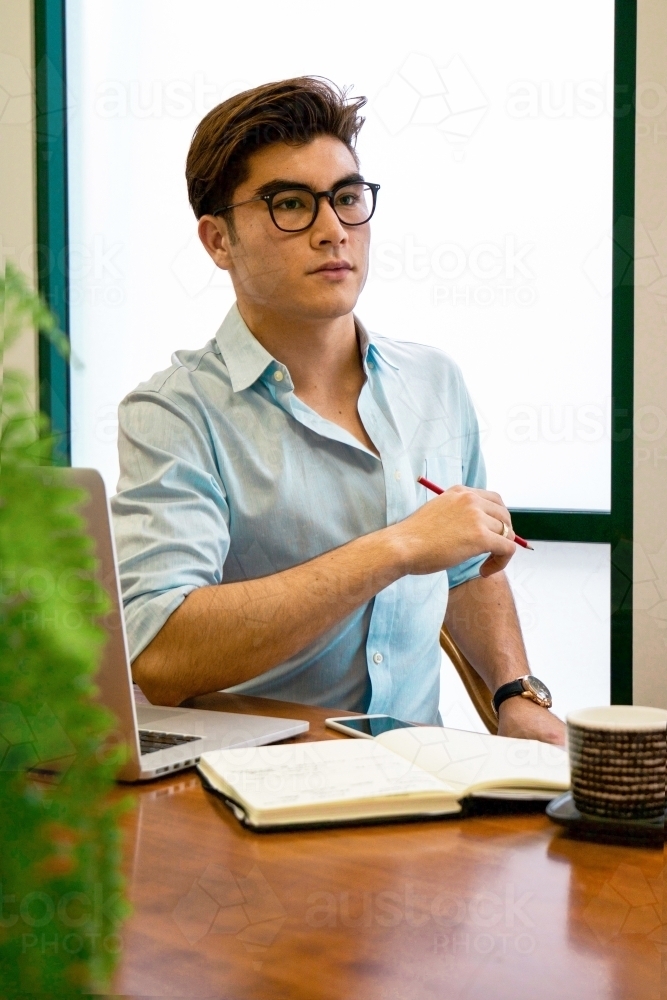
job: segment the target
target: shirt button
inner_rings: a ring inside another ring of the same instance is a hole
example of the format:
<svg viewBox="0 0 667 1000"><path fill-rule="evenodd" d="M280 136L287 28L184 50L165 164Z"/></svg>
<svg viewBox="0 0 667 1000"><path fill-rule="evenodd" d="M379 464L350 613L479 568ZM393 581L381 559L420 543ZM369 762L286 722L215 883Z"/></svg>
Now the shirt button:
<svg viewBox="0 0 667 1000"><path fill-rule="evenodd" d="M401 474L400 470L396 470L395 473L395 479L398 481L402 480L401 479Z"/></svg>
<svg viewBox="0 0 667 1000"><path fill-rule="evenodd" d="M376 664L380 664L383 660L383 655L379 652L375 652L377 653L374 653L372 658L373 660Z"/></svg>
<svg viewBox="0 0 667 1000"><path fill-rule="evenodd" d="M274 373L273 377L276 382L280 382L283 380L284 376L283 372L280 370L276 370Z"/></svg>
<svg viewBox="0 0 667 1000"><path fill-rule="evenodd" d="M367 366L369 369L373 369L375 367L374 362L370 361L367 362Z"/></svg>

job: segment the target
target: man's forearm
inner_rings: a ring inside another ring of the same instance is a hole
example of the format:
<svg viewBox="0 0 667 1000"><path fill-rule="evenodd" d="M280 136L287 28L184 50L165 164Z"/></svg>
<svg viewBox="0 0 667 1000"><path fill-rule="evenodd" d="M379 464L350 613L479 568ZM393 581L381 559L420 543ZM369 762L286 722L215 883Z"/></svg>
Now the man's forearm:
<svg viewBox="0 0 667 1000"><path fill-rule="evenodd" d="M289 659L402 575L401 550L390 528L360 538L308 562L273 575L257 579L205 587L191 592L133 664L133 676L151 702L175 706L190 697L242 683Z"/></svg>
<svg viewBox="0 0 667 1000"><path fill-rule="evenodd" d="M456 643L492 693L502 684L529 673L527 657L512 593L504 572L488 577L469 580L450 591L445 622Z"/></svg>
<svg viewBox="0 0 667 1000"><path fill-rule="evenodd" d="M503 572L490 577L473 579L453 589L450 593L445 621L452 636L463 653L486 684L492 694L504 683L530 673L526 652L511 589ZM565 730L562 722L554 715L532 701L519 697L513 697L503 702L500 708L498 730L499 735L536 739L562 745L565 740Z"/></svg>
<svg viewBox="0 0 667 1000"><path fill-rule="evenodd" d="M392 583L408 574L431 574L456 565L480 553L491 553L484 572L501 571L514 553L514 545L497 527L509 521L509 514L497 494L456 486L422 506L401 522L359 538L303 564L261 579L200 588L189 595L134 663L134 677L151 701L171 705L193 696L242 683L286 661Z"/></svg>

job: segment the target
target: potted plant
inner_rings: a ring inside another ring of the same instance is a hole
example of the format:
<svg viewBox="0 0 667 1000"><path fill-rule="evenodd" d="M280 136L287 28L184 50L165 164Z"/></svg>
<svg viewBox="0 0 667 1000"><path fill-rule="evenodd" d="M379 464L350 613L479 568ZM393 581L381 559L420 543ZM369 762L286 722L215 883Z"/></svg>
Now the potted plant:
<svg viewBox="0 0 667 1000"><path fill-rule="evenodd" d="M94 579L94 552L74 507L81 495L63 486L47 468L52 448L46 420L31 405L27 378L2 366L0 392L0 996L34 994L78 994L106 988L120 951L119 926L128 909L122 894L118 816L124 805L110 801L118 756L107 752L105 741L115 726L112 716L94 700L94 679L105 637L99 622L106 609L106 596ZM25 328L38 328L64 349L66 342L45 305L29 288L20 272L8 264L0 277L0 357Z"/></svg>

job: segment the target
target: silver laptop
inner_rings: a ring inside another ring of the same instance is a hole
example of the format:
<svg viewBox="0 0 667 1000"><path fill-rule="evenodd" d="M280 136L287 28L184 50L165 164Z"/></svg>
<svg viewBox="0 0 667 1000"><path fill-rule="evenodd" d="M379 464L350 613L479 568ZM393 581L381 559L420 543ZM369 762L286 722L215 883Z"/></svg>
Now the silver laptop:
<svg viewBox="0 0 667 1000"><path fill-rule="evenodd" d="M310 727L308 721L183 708L162 707L135 703L118 577L115 546L105 485L98 471L90 469L60 469L57 474L70 486L85 489L89 498L78 508L96 545L98 579L109 595L112 608L103 621L108 637L101 665L96 678L101 702L112 711L118 720L118 730L114 738L124 749L119 781L142 781L194 766L203 752L224 748L240 748L274 743L307 731Z"/></svg>

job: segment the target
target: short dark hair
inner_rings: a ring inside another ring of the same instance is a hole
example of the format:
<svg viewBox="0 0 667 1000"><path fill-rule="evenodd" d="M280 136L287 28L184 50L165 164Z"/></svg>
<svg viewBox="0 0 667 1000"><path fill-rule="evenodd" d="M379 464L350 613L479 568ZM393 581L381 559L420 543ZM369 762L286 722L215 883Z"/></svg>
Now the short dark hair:
<svg viewBox="0 0 667 1000"><path fill-rule="evenodd" d="M332 135L345 144L356 159L355 146L357 135L365 120L358 112L366 103L366 97L348 98L348 92L325 78L305 76L267 84L240 93L213 108L200 122L193 136L186 163L186 177L190 203L197 218L216 211L231 203L235 189L248 178L248 158L260 149L279 142L302 145L321 135Z"/></svg>

